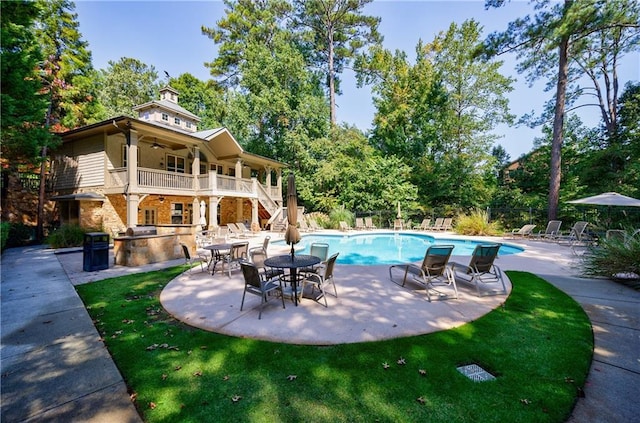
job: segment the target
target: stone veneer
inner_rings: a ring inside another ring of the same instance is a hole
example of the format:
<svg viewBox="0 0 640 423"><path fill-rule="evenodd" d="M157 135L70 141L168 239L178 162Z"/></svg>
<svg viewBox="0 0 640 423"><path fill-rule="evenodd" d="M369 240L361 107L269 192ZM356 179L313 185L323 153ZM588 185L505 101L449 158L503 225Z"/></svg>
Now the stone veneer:
<svg viewBox="0 0 640 423"><path fill-rule="evenodd" d="M195 236L197 225L161 225L156 227L157 231L157 235L153 235L133 237L125 236L114 238L114 261L115 265L119 265L133 267L159 262L177 259L184 258L184 254L182 250L181 243L185 243L194 257L196 251Z"/></svg>

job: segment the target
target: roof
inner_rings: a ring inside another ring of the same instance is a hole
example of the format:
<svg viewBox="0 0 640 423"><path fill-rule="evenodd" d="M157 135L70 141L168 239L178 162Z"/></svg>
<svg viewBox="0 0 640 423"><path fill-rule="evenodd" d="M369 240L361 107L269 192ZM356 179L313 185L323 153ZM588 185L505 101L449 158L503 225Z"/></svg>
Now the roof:
<svg viewBox="0 0 640 423"><path fill-rule="evenodd" d="M170 110L174 112L190 118L200 123L201 118L192 113L178 104L167 100L153 100L134 107L133 108L134 111L138 111L151 108L157 107L163 109Z"/></svg>

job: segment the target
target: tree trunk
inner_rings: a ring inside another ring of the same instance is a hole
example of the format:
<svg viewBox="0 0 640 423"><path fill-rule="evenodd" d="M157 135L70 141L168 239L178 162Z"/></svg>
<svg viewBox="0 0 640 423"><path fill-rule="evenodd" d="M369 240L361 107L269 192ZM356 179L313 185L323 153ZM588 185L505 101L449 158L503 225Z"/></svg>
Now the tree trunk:
<svg viewBox="0 0 640 423"><path fill-rule="evenodd" d="M328 54L328 79L329 77L328 86L329 91L330 111L330 120L331 126L335 126L337 121L336 114L335 86L334 59L334 53L333 38L334 37L330 36L328 45L329 49Z"/></svg>
<svg viewBox="0 0 640 423"><path fill-rule="evenodd" d="M39 243L40 242L44 241L44 209L45 197L46 177L47 147L45 144L42 148L40 171L39 184L39 191L37 209L37 216L36 239Z"/></svg>
<svg viewBox="0 0 640 423"><path fill-rule="evenodd" d="M563 139L563 129L565 106L566 89L568 81L568 60L569 40L569 36L564 36L561 40L559 47L559 62L555 109L551 154L549 191L548 202L548 220L556 220L558 215L559 194L561 182L561 154Z"/></svg>

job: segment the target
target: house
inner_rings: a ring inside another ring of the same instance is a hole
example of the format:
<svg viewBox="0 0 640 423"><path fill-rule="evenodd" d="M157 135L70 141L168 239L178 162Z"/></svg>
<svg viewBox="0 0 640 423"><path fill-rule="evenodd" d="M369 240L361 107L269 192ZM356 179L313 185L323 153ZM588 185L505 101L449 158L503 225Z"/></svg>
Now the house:
<svg viewBox="0 0 640 423"><path fill-rule="evenodd" d="M143 225L199 225L204 229L214 229L229 222L248 222L255 231L282 215L282 170L286 164L245 151L226 128L198 130L199 118L179 105L179 94L172 88L167 86L160 90L161 98L135 107L138 119L121 116L62 133L62 145L52 154L51 171L54 194L52 200L57 202L61 224L77 224L85 228L102 230L112 233Z"/></svg>

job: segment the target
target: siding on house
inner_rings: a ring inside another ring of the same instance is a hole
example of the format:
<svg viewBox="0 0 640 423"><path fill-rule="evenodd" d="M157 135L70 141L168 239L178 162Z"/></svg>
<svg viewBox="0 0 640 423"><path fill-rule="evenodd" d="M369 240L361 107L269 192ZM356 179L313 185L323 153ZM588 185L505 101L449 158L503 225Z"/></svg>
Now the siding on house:
<svg viewBox="0 0 640 423"><path fill-rule="evenodd" d="M55 187L56 190L91 187L104 186L105 180L105 157L103 137L101 134L84 140L81 142L69 143L63 146L56 152L54 161L53 172Z"/></svg>

